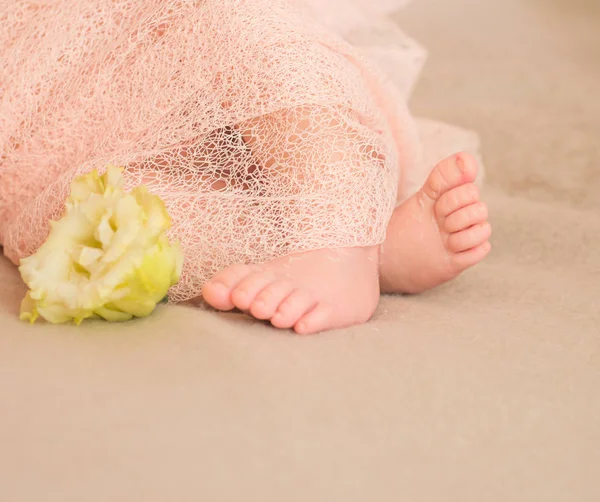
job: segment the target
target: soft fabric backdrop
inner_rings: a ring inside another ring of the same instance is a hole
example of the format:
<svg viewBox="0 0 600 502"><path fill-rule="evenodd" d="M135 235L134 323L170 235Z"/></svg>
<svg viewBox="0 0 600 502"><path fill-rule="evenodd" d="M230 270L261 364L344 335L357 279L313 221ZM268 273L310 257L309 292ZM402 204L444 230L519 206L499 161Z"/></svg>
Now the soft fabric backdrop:
<svg viewBox="0 0 600 502"><path fill-rule="evenodd" d="M154 318L118 327L92 323L81 328L22 325L16 318L23 289L16 271L3 259L0 269L0 499L7 502L204 501L445 501L468 502L597 501L600 493L600 164L600 101L590 98L600 93L600 10L595 0L418 0L394 19L431 53L411 103L415 113L480 131L487 167L486 195L495 229L491 258L455 282L421 297L384 298L375 320L365 326L312 338L297 338L237 316L215 314L184 307L162 307Z"/></svg>

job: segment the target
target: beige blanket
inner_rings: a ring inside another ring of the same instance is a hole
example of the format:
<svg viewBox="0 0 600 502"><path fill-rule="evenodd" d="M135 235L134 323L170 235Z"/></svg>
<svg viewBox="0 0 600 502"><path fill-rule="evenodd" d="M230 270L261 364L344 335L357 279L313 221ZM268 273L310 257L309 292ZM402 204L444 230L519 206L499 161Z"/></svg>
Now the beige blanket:
<svg viewBox="0 0 600 502"><path fill-rule="evenodd" d="M494 251L485 263L453 283L420 297L385 297L375 319L367 325L316 337L298 338L235 315L218 315L185 307L161 308L153 318L116 327L93 322L81 328L24 325L17 320L18 305L24 291L16 270L4 260L0 261L0 496L2 502L212 502L244 500L290 502L547 501L592 502L600 500L600 96L600 5L594 0L420 0L396 17L401 26L430 50L431 56L411 105L417 114L444 120L481 132L487 168L486 197L491 206Z"/></svg>

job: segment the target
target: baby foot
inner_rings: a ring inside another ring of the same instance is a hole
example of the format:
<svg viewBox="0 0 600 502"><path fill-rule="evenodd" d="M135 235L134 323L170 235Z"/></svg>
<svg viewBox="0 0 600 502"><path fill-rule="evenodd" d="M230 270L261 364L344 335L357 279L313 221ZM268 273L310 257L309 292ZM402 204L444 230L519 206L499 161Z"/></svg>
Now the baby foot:
<svg viewBox="0 0 600 502"><path fill-rule="evenodd" d="M378 247L371 248L327 249L287 256L261 265L236 265L223 270L207 283L203 290L204 300L218 310L228 311L236 308L260 320L269 320L274 327L285 329L293 328L297 333L306 334L363 323L369 320L376 308L379 298L378 267Z"/></svg>
<svg viewBox="0 0 600 502"><path fill-rule="evenodd" d="M490 251L491 226L487 220L488 214L487 206L480 201L477 187L473 184L477 173L477 164L474 158L467 154L459 154L444 160L434 168L422 189L396 209L388 226L386 241L380 249L381 292L419 293L452 279L468 268L480 262Z"/></svg>

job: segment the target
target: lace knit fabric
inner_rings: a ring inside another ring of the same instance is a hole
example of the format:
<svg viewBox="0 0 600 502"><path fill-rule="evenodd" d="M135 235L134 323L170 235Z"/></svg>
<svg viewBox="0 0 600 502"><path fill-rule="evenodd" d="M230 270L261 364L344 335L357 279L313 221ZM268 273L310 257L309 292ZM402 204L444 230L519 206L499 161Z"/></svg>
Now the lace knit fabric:
<svg viewBox="0 0 600 502"><path fill-rule="evenodd" d="M112 163L124 167L129 186L144 183L164 200L174 221L173 236L181 240L186 254L183 279L169 294L174 302L196 297L207 279L229 264L261 262L291 253L328 247L366 246L381 243L395 202L409 193L412 179L420 179L420 154L415 125L403 105L424 59L424 52L381 16L399 5L399 0L376 2L353 0L342 9L313 0L293 3L282 0L85 0L77 3L69 0L15 1L0 5L0 175L0 239L6 255L15 263L34 252L47 236L50 219L59 219L72 177ZM386 76L379 70L380 65L392 69Z"/></svg>

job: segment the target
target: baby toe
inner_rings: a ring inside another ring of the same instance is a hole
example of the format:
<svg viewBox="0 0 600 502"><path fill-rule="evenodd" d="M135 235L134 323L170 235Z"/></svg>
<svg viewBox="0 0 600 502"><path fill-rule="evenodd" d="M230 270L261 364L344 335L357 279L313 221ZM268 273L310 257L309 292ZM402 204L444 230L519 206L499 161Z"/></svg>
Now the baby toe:
<svg viewBox="0 0 600 502"><path fill-rule="evenodd" d="M299 334L314 334L329 329L332 325L332 309L329 304L320 302L313 309L309 311L298 321L294 327L295 331Z"/></svg>
<svg viewBox="0 0 600 502"><path fill-rule="evenodd" d="M246 265L234 265L215 275L203 288L202 294L206 302L213 307L219 310L231 310L236 307L231 298L232 289L245 278L253 272L254 268Z"/></svg>
<svg viewBox="0 0 600 502"><path fill-rule="evenodd" d="M248 311L250 308L258 293L264 289L268 285L273 282L275 278L271 273L264 271L259 271L250 274L240 281L233 289L231 295L232 303L239 309L243 311Z"/></svg>
<svg viewBox="0 0 600 502"><path fill-rule="evenodd" d="M449 233L454 233L469 228L474 225L482 223L486 221L488 217L488 210L486 204L479 202L462 208L454 212L445 218L443 222L443 229Z"/></svg>
<svg viewBox="0 0 600 502"><path fill-rule="evenodd" d="M486 223L477 224L467 229L449 235L447 241L447 246L448 250L454 253L462 252L475 247L483 243L488 240L491 234L491 228L490 224L486 222Z"/></svg>
<svg viewBox="0 0 600 502"><path fill-rule="evenodd" d="M293 292L294 288L290 282L284 281L276 281L269 284L261 291L257 294L249 308L249 313L254 317L261 320L271 319L275 314L280 304Z"/></svg>
<svg viewBox="0 0 600 502"><path fill-rule="evenodd" d="M304 290L296 289L280 304L276 312L271 319L272 325L278 328L285 329L292 328L305 313L314 308L316 304L316 300L313 295Z"/></svg>
<svg viewBox="0 0 600 502"><path fill-rule="evenodd" d="M451 258L451 262L454 269L457 273L459 273L475 265L483 260L488 255L491 250L491 245L489 241L485 241L484 243L477 246L466 251L454 254Z"/></svg>
<svg viewBox="0 0 600 502"><path fill-rule="evenodd" d="M442 195L435 205L435 213L438 218L444 218L462 208L478 202L480 197L479 190L475 184L471 183L467 183L448 191Z"/></svg>

